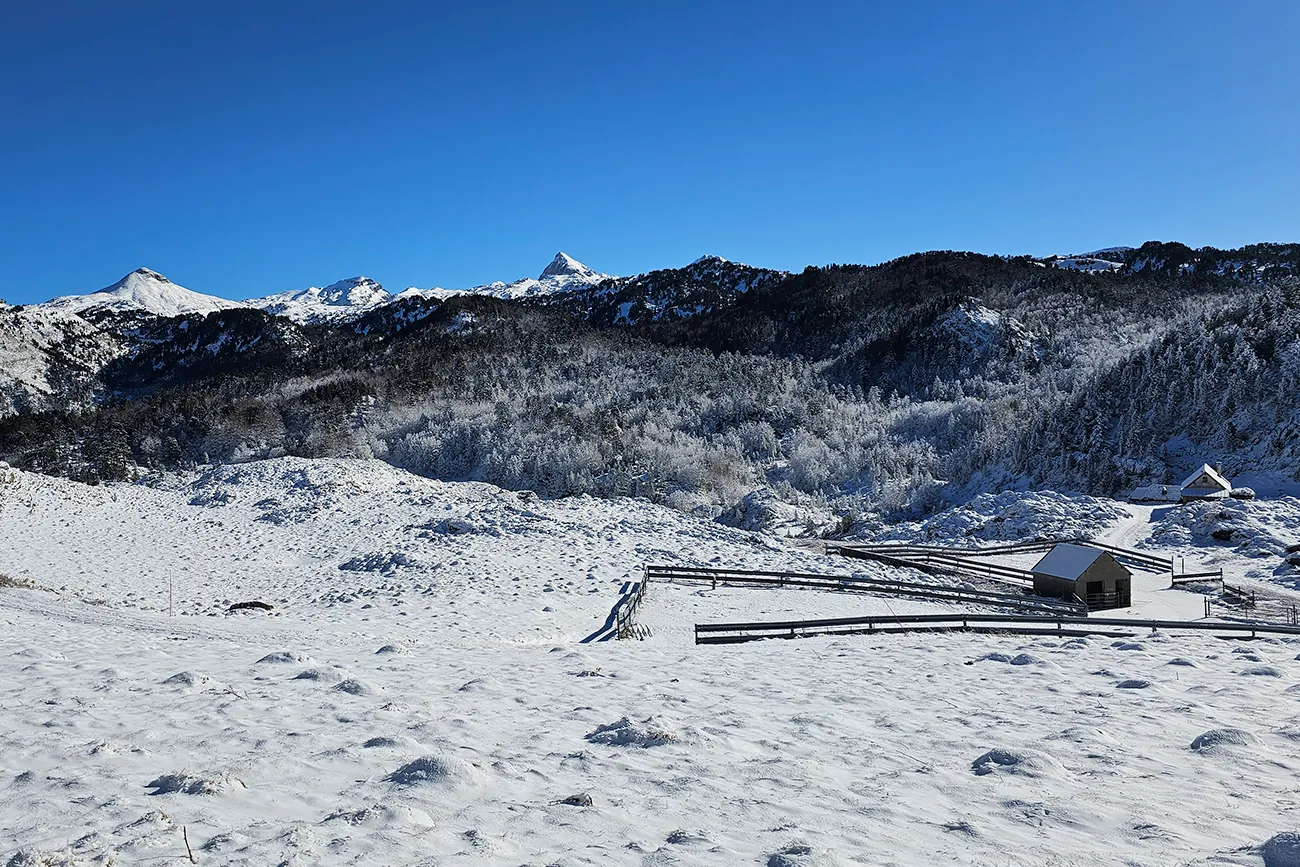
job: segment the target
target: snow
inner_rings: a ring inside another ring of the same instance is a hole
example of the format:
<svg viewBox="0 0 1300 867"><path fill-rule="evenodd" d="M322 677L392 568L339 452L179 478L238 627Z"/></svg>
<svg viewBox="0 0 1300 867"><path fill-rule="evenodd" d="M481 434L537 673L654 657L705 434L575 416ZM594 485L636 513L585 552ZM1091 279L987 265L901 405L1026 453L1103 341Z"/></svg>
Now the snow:
<svg viewBox="0 0 1300 867"><path fill-rule="evenodd" d="M1053 491L1007 492L980 494L966 503L919 521L896 524L871 535L878 541L907 541L986 542L1052 538L1093 537L1133 515L1124 505L1110 500L1079 495L1071 496Z"/></svg>
<svg viewBox="0 0 1300 867"><path fill-rule="evenodd" d="M1082 545L1063 543L1055 546L1034 565L1032 571L1068 580L1077 580L1104 552L1100 549Z"/></svg>
<svg viewBox="0 0 1300 867"><path fill-rule="evenodd" d="M102 366L125 352L122 342L69 310L45 305L0 308L0 418L13 414L26 407L37 409L46 408L46 400L56 405L66 396L76 405L80 398L88 400L91 379ZM80 396L68 388L68 378L86 383L86 393ZM68 367L66 371L60 370L60 362Z"/></svg>
<svg viewBox="0 0 1300 867"><path fill-rule="evenodd" d="M1102 272L1117 271L1123 268L1122 263L1115 262L1104 259L1085 256L1071 256L1052 260L1051 264L1056 268L1088 272Z"/></svg>
<svg viewBox="0 0 1300 867"><path fill-rule="evenodd" d="M557 253L553 260L542 272L538 279L544 279L548 277L590 277L595 276L595 272L585 265L561 251Z"/></svg>
<svg viewBox="0 0 1300 867"><path fill-rule="evenodd" d="M527 278L507 283L499 281L468 289L448 289L442 288L420 289L412 287L404 291L400 297L419 297L434 300L442 300L459 295L483 295L504 299L546 297L563 294L593 287L613 278L609 275L597 272L560 251L536 279Z"/></svg>
<svg viewBox="0 0 1300 867"><path fill-rule="evenodd" d="M1284 497L1246 501L1227 499L1193 502L1160 511L1151 530L1151 541L1162 546L1183 548L1196 547L1204 550L1203 560L1212 567L1225 563L1252 578L1271 581L1300 589L1300 570L1289 558L1300 558L1300 498Z"/></svg>
<svg viewBox="0 0 1300 867"><path fill-rule="evenodd" d="M322 287L315 287L278 293L247 301L248 305L263 309L272 314L284 316L300 324L349 321L394 299L378 282L367 277L357 276Z"/></svg>
<svg viewBox="0 0 1300 867"><path fill-rule="evenodd" d="M247 306L243 303L198 293L175 284L162 275L146 268L140 268L110 286L90 294L62 296L38 306L80 314L98 311L127 312L143 312L165 317L193 314L205 315L219 311Z"/></svg>
<svg viewBox="0 0 1300 867"><path fill-rule="evenodd" d="M1104 254L1111 254L1118 253L1125 254L1133 251L1137 248L1130 246L1121 245L1098 249L1080 254L1079 255L1087 257L1104 257Z"/></svg>
<svg viewBox="0 0 1300 867"><path fill-rule="evenodd" d="M580 644L645 562L819 571L878 570L636 500L542 499L475 483L439 483L373 461L281 459L93 488L20 471L0 491L0 573L31 580L37 589L0 588L0 862L14 867L186 860L186 838L199 864L699 864L1010 863L1290 865L1297 849L1292 799L1300 718L1300 643L1267 639L1240 646L1199 635L1144 634L1140 640L945 634L817 638L723 647L692 644L691 624L791 613L945 611L944 606L856 594L652 584L636 619L651 629L647 640ZM1137 539L1153 527L1152 511L1114 503L1103 522L1110 538ZM1042 493L1018 495L1082 525L1095 504L1082 497L1075 508ZM394 568L350 572L339 565L375 554ZM231 602L258 599L274 604L272 612L228 612Z"/></svg>

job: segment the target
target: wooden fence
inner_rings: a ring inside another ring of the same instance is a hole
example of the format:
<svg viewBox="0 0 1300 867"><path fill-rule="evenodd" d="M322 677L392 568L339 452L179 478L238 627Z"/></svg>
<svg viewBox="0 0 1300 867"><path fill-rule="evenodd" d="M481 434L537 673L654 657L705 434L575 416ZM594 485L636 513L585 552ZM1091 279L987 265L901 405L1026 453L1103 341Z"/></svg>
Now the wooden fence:
<svg viewBox="0 0 1300 867"><path fill-rule="evenodd" d="M1136 637L1135 629L1175 631L1187 630L1214 633L1216 637L1239 638L1255 638L1261 635L1282 635L1300 637L1300 626L1252 623L1218 623L1203 621L1174 621L1032 615L976 615L943 614L888 617L879 616L795 621L701 624L695 626L695 644L731 644L771 638L792 638L832 635L884 634L931 631L962 631L1036 635Z"/></svg>
<svg viewBox="0 0 1300 867"><path fill-rule="evenodd" d="M829 543L827 551L852 556L852 551L873 553L907 559L916 559L925 555L954 558L968 564L971 558L1046 552L1058 544L1078 544L1107 551L1122 563L1147 571L1173 573L1173 559L1079 537L1067 538L1063 537L983 547L958 547L936 546L911 543Z"/></svg>
<svg viewBox="0 0 1300 867"><path fill-rule="evenodd" d="M1026 588L1033 586L1033 574L1027 570L955 555L950 552L938 553L918 549L896 550L858 547L834 546L827 550L847 557L870 560L899 568L910 568L931 574L955 573L978 577Z"/></svg>
<svg viewBox="0 0 1300 867"><path fill-rule="evenodd" d="M1018 594L977 591L950 585L931 585L856 576L695 567L663 566L646 566L646 580L680 583L706 583L715 588L720 584L747 587L801 587L842 592L855 592L916 598L954 603L976 604L1042 613L1086 615L1086 607L1077 602Z"/></svg>
<svg viewBox="0 0 1300 867"><path fill-rule="evenodd" d="M1256 607L1257 600L1256 591L1224 583L1222 586L1222 598L1232 602L1244 608L1251 609Z"/></svg>
<svg viewBox="0 0 1300 867"><path fill-rule="evenodd" d="M1189 584L1204 584L1216 582L1223 583L1223 571L1221 568L1214 571L1192 573L1174 574L1172 580L1173 586L1179 586Z"/></svg>
<svg viewBox="0 0 1300 867"><path fill-rule="evenodd" d="M643 576L641 581L625 581L620 590L620 595L603 624L591 634L582 639L579 643L590 643L644 636L648 631L636 625L634 621L635 615L646 592L647 582Z"/></svg>

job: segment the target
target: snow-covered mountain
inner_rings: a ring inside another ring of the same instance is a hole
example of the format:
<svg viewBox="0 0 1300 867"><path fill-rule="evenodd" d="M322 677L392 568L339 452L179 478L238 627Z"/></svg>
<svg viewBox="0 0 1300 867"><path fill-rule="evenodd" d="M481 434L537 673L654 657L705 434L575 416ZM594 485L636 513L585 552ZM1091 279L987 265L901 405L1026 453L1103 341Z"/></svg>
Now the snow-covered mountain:
<svg viewBox="0 0 1300 867"><path fill-rule="evenodd" d="M417 298L440 300L459 295L483 295L508 300L558 295L591 288L614 278L610 275L599 273L561 251L554 258L537 278L526 278L507 283L499 281L468 289L448 289L437 287L426 289L412 287L396 296L404 299Z"/></svg>
<svg viewBox="0 0 1300 867"><path fill-rule="evenodd" d="M281 292L246 301L248 305L262 309L272 314L286 317L300 324L347 321L389 302L394 296L373 279L362 276L356 276L326 286Z"/></svg>
<svg viewBox="0 0 1300 867"><path fill-rule="evenodd" d="M223 310L244 307L243 303L192 291L172 282L162 275L147 268L139 268L110 286L92 293L58 297L40 306L80 314L94 314L102 312L135 313L142 312L165 317L193 314L207 314Z"/></svg>

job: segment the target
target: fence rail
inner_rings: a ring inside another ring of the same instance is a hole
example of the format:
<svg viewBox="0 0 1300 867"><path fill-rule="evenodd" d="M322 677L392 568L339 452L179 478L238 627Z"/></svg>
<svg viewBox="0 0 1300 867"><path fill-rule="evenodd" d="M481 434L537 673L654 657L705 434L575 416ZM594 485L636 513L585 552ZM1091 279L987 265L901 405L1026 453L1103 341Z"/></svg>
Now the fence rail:
<svg viewBox="0 0 1300 867"><path fill-rule="evenodd" d="M592 633L581 640L580 643L590 643L644 636L648 631L636 625L634 619L637 610L646 592L647 582L644 578L640 582L626 581L620 589L620 594L604 623Z"/></svg>
<svg viewBox="0 0 1300 867"><path fill-rule="evenodd" d="M1213 571L1178 574L1174 574L1172 578L1172 584L1175 586L1186 584L1201 584L1214 581L1223 582L1223 569Z"/></svg>
<svg viewBox="0 0 1300 867"><path fill-rule="evenodd" d="M917 584L908 582L853 576L734 569L727 570L698 567L646 566L646 579L682 583L708 583L715 588L718 584L757 587L804 587L845 592L859 592L930 599L940 601L977 604L1054 614L1086 614L1086 607L1077 602L1028 596L1019 594L978 591L954 586Z"/></svg>
<svg viewBox="0 0 1300 867"><path fill-rule="evenodd" d="M900 568L911 568L928 573L951 572L985 578L1022 587L1032 586L1032 573L1027 570L979 561L954 555L950 552L942 555L925 551L908 552L838 545L828 547L828 551L852 558L871 560Z"/></svg>
<svg viewBox="0 0 1300 867"><path fill-rule="evenodd" d="M1256 607L1257 600L1256 591L1224 583L1222 586L1222 597L1248 609L1252 609Z"/></svg>
<svg viewBox="0 0 1300 867"><path fill-rule="evenodd" d="M636 637L636 630L634 620L636 612L646 592L648 582L643 575L643 580L634 584L629 593L623 597L621 604L617 607L615 617L615 637L619 639L626 639Z"/></svg>
<svg viewBox="0 0 1300 867"><path fill-rule="evenodd" d="M954 615L945 614L887 617L861 617L795 621L700 624L695 625L695 644L721 644L740 643L768 638L794 638L821 635L843 635L929 631L975 631L1026 634L1134 636L1133 629L1186 630L1216 633L1221 637L1254 638L1260 635L1283 635L1300 637L1300 626L1251 623L1221 623L1202 621L1177 621L1082 617L1019 615Z"/></svg>
<svg viewBox="0 0 1300 867"><path fill-rule="evenodd" d="M1148 571L1173 572L1173 559L1080 537L1062 537L1001 545L975 548L963 548L925 545L910 543L839 543L832 546L842 553L846 550L871 551L878 553L905 557L923 553L954 556L964 559L976 557L1044 552L1061 543L1084 545L1107 551L1121 561Z"/></svg>

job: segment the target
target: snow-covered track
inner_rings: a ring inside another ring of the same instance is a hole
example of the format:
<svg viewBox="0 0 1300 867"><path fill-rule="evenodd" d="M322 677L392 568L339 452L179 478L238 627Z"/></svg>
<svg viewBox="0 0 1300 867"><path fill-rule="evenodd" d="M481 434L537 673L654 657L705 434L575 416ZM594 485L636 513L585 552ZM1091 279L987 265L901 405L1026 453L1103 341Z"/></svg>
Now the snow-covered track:
<svg viewBox="0 0 1300 867"><path fill-rule="evenodd" d="M1024 635L1046 634L1068 636L1095 635L1110 637L1135 637L1138 629L1167 632L1187 630L1211 633L1220 638L1241 639L1277 635L1300 637L1300 627L1254 622L1228 623L1196 621L1143 620L1119 618L1060 617L1025 615L940 615L879 616L795 621L701 624L695 626L695 644L719 644L740 643L768 638L797 638L824 635L843 635L935 631L989 632Z"/></svg>

